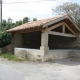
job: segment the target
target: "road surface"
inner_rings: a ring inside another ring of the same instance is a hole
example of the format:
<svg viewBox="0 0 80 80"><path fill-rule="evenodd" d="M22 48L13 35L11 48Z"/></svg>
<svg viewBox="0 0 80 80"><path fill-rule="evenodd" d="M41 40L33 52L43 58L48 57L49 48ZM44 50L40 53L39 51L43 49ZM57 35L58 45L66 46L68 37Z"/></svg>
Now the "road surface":
<svg viewBox="0 0 80 80"><path fill-rule="evenodd" d="M80 62L75 62L71 61L68 59L58 60L50 62L28 62L30 61L26 62L28 61L24 62L19 62L9 61L5 59L1 58L0 59L0 80L80 80Z"/></svg>

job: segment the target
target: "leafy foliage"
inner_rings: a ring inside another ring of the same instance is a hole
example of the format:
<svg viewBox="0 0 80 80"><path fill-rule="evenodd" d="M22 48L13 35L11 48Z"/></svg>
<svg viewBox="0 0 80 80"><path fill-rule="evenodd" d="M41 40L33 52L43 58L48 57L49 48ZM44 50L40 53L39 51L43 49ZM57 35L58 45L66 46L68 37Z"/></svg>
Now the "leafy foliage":
<svg viewBox="0 0 80 80"><path fill-rule="evenodd" d="M3 19L2 24L4 26L6 26L6 22L7 24L6 20Z"/></svg>
<svg viewBox="0 0 80 80"><path fill-rule="evenodd" d="M29 22L29 18L28 17L24 17L23 19L23 23Z"/></svg>
<svg viewBox="0 0 80 80"><path fill-rule="evenodd" d="M33 21L37 21L37 18L33 18Z"/></svg>
<svg viewBox="0 0 80 80"><path fill-rule="evenodd" d="M6 30L11 28L15 26L15 24L13 23L7 23L9 22L3 19L2 24L2 30Z"/></svg>
<svg viewBox="0 0 80 80"><path fill-rule="evenodd" d="M5 31L0 31L0 48L5 46L11 43L11 37L10 33L8 33Z"/></svg>
<svg viewBox="0 0 80 80"><path fill-rule="evenodd" d="M64 4L59 6L54 9L52 9L53 13L62 14L66 13L67 14L72 17L73 21L80 27L80 5L76 3L67 2L65 3Z"/></svg>
<svg viewBox="0 0 80 80"><path fill-rule="evenodd" d="M23 23L22 20L18 20L20 21L16 21L15 26L18 26L22 24Z"/></svg>

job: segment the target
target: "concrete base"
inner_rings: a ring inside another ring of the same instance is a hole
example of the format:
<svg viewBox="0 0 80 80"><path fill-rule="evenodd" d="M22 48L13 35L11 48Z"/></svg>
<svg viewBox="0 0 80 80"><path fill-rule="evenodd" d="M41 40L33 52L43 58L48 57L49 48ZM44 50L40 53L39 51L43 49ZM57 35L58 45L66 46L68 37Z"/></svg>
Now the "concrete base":
<svg viewBox="0 0 80 80"><path fill-rule="evenodd" d="M33 49L21 48L15 48L14 53L15 56L22 58L22 57L27 58L32 61L42 61L43 56L44 56L43 52L37 49ZM26 55L25 53L26 51Z"/></svg>
<svg viewBox="0 0 80 80"><path fill-rule="evenodd" d="M80 50L49 50L47 54L44 55L43 50L33 49L19 48L15 48L14 53L14 55L21 58L26 58L27 57L30 59L28 60L35 61L46 61L58 59L62 59L72 57L80 57Z"/></svg>

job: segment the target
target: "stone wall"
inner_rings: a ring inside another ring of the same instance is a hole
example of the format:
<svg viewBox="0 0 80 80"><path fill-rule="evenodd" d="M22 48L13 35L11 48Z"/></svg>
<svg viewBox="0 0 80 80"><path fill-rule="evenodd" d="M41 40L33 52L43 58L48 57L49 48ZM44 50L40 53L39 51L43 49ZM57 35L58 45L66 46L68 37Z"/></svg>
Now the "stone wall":
<svg viewBox="0 0 80 80"><path fill-rule="evenodd" d="M42 51L43 50L34 49L20 48L15 48L14 53L14 55L20 58L27 58L32 61L46 61L60 59L71 58L75 57L73 58L78 57L80 58L80 50L70 50L72 49L68 50L70 49L66 50L65 49L63 50L49 50L47 55L44 55Z"/></svg>
<svg viewBox="0 0 80 80"><path fill-rule="evenodd" d="M33 49L21 48L15 48L14 51L14 55L20 58L27 58L32 61L42 61L44 55L41 50L37 49Z"/></svg>
<svg viewBox="0 0 80 80"><path fill-rule="evenodd" d="M20 58L27 58L32 61L47 61L57 59L62 59L70 57L69 53L70 54L71 51L72 53L72 50L49 50L48 55L43 56L45 55L43 54L42 50L34 49L20 48L15 48L14 53L14 55ZM79 50L79 52L80 52L80 51ZM45 58L44 59L44 57L45 57Z"/></svg>

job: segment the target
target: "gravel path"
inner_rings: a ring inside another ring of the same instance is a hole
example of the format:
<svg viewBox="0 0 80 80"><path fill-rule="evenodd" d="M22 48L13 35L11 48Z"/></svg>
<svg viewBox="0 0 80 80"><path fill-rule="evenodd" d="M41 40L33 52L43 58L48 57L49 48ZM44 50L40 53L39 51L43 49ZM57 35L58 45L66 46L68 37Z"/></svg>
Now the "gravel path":
<svg viewBox="0 0 80 80"><path fill-rule="evenodd" d="M19 62L9 61L6 59L0 58L0 80L80 80L80 62L75 62L71 61L68 59L58 60L51 62Z"/></svg>

